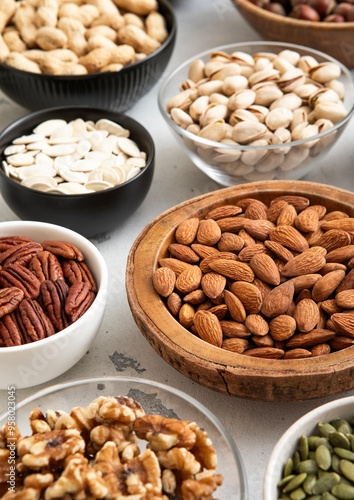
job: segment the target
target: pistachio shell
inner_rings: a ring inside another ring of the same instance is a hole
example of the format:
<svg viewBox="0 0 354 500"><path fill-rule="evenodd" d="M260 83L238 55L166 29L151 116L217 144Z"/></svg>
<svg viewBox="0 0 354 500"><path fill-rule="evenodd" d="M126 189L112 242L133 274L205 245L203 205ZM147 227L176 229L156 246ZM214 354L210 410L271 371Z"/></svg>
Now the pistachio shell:
<svg viewBox="0 0 354 500"><path fill-rule="evenodd" d="M232 136L233 140L241 144L246 144L252 141L262 138L268 131L267 127L263 124L258 122L240 122L235 125L233 129Z"/></svg>

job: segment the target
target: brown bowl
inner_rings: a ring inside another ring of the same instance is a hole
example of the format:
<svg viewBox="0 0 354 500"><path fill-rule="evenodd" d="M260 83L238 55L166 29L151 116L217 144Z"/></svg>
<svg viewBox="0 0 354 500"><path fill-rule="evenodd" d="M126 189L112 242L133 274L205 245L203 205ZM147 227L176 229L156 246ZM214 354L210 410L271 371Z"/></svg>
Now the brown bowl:
<svg viewBox="0 0 354 500"><path fill-rule="evenodd" d="M300 20L275 14L256 6L248 0L231 0L244 18L261 37L266 40L281 41L303 45L319 50L337 59L349 68L354 68L354 49L353 45L354 35L354 22L333 23L329 22L315 22Z"/></svg>
<svg viewBox="0 0 354 500"><path fill-rule="evenodd" d="M354 218L354 194L335 187L310 182L296 181L262 181L219 190L187 201L170 209L152 221L140 234L133 245L128 258L126 273L126 286L128 299L133 316L141 332L159 355L172 366L186 376L199 383L222 393L253 400L280 402L297 401L326 397L354 389L354 346L322 356L304 359L262 359L234 353L210 345L183 328L171 314L153 287L152 276L159 259L168 256L168 245L174 241L174 231L178 224L187 218L196 217L203 218L211 209L227 204L233 204L241 199L250 197L259 199L267 203L277 196L285 194L294 194L307 197L312 204L324 204L329 211L342 210Z"/></svg>

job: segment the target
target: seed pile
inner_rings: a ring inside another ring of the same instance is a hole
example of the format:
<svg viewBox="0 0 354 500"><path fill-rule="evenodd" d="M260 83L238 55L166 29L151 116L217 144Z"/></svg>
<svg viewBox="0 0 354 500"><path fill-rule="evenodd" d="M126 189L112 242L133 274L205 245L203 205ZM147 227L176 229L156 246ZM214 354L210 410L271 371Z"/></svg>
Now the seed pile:
<svg viewBox="0 0 354 500"><path fill-rule="evenodd" d="M4 151L5 159L2 163L3 169L8 176L25 186L34 189L50 193L69 194L85 194L110 188L126 182L136 176L146 165L146 154L140 150L135 142L129 138L130 132L115 122L105 119L100 119L96 123L79 118L70 122L60 119L54 119L43 122L36 127L31 134L16 138Z"/></svg>
<svg viewBox="0 0 354 500"><path fill-rule="evenodd" d="M292 457L288 459L283 472L283 477L278 485L279 491L279 500L354 500L354 433L353 429L354 419L349 421L342 418L335 418L328 422L321 422L317 424L318 435L302 436L299 440L297 449Z"/></svg>
<svg viewBox="0 0 354 500"><path fill-rule="evenodd" d="M169 255L158 260L159 266L153 274L153 283L156 290L164 299L168 308L184 328L214 346L240 354L257 357L279 359L307 358L326 354L354 345L354 219L341 210L327 211L326 206L311 204L309 198L288 194L271 199L269 205L257 199L247 198L236 201L234 205L225 205L214 208L202 219L192 217L180 223L175 232L175 241L168 246Z"/></svg>

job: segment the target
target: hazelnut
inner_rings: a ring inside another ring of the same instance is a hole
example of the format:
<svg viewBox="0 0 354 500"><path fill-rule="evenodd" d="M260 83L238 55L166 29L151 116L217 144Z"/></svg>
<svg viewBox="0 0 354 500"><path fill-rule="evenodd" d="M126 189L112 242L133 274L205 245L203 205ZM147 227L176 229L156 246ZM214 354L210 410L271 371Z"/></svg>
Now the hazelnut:
<svg viewBox="0 0 354 500"><path fill-rule="evenodd" d="M297 4L292 10L289 15L289 17L295 18L300 20L315 21L320 21L320 16L316 10L308 5L302 4Z"/></svg>
<svg viewBox="0 0 354 500"><path fill-rule="evenodd" d="M352 5L348 2L341 2L343 3L339 3L333 10L332 14L340 15L346 18L348 12L352 7Z"/></svg>
<svg viewBox="0 0 354 500"><path fill-rule="evenodd" d="M313 8L319 13L321 17L324 17L330 14L336 6L337 5L335 0L310 0L308 4L309 6Z"/></svg>
<svg viewBox="0 0 354 500"><path fill-rule="evenodd" d="M286 16L286 11L283 5L279 3L275 2L272 2L267 5L266 4L265 10L269 10L268 11L282 16Z"/></svg>
<svg viewBox="0 0 354 500"><path fill-rule="evenodd" d="M349 22L354 22L354 6L352 6L350 10L347 13L346 20Z"/></svg>
<svg viewBox="0 0 354 500"><path fill-rule="evenodd" d="M339 15L338 15L333 14L328 16L323 19L324 22L333 22L331 23L345 22L345 18L343 16Z"/></svg>

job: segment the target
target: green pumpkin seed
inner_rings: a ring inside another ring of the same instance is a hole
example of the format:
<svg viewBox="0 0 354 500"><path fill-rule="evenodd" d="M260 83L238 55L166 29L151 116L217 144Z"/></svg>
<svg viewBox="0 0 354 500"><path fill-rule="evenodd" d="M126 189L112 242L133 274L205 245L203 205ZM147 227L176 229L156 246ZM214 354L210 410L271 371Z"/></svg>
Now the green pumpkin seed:
<svg viewBox="0 0 354 500"><path fill-rule="evenodd" d="M341 500L354 500L354 487L344 484L337 484L339 485L335 485L331 490L331 493L337 498Z"/></svg>
<svg viewBox="0 0 354 500"><path fill-rule="evenodd" d="M315 460L310 459L299 462L298 471L300 473L314 474L318 472L318 465Z"/></svg>
<svg viewBox="0 0 354 500"><path fill-rule="evenodd" d="M293 478L297 476L294 474L290 474L290 475L283 477L278 484L278 488L281 489L293 479Z"/></svg>
<svg viewBox="0 0 354 500"><path fill-rule="evenodd" d="M293 467L296 472L298 471L298 466L301 460L300 457L300 453L297 451L295 451L293 458Z"/></svg>
<svg viewBox="0 0 354 500"><path fill-rule="evenodd" d="M302 486L304 490L308 495L312 495L312 491L315 484L317 480L317 478L315 474L309 474L305 480Z"/></svg>
<svg viewBox="0 0 354 500"><path fill-rule="evenodd" d="M350 441L343 433L336 431L333 432L329 432L329 433L328 437L329 441L333 447L338 447L343 448L347 450L351 449Z"/></svg>
<svg viewBox="0 0 354 500"><path fill-rule="evenodd" d="M305 500L307 496L303 489L301 488L297 488L297 489L291 492L290 495L291 500Z"/></svg>
<svg viewBox="0 0 354 500"><path fill-rule="evenodd" d="M329 423L318 423L317 426L320 436L329 438L329 432L337 431L336 430L334 426L333 426Z"/></svg>
<svg viewBox="0 0 354 500"><path fill-rule="evenodd" d="M323 470L328 470L331 466L331 453L330 451L325 445L321 444L321 445L317 447L315 454L316 458L316 462L319 468Z"/></svg>
<svg viewBox="0 0 354 500"><path fill-rule="evenodd" d="M354 452L350 451L351 450L344 449L340 447L335 447L334 450L335 453L341 458L349 460L354 462Z"/></svg>
<svg viewBox="0 0 354 500"><path fill-rule="evenodd" d="M321 500L337 500L337 498L333 496L330 492L324 492L322 495Z"/></svg>
<svg viewBox="0 0 354 500"><path fill-rule="evenodd" d="M338 428L342 425L348 425L350 428L350 426L349 422L345 419L338 417L333 419L329 421L329 423L338 430Z"/></svg>
<svg viewBox="0 0 354 500"><path fill-rule="evenodd" d="M286 463L284 469L283 477L284 475L284 477L289 475L292 474L293 468L293 460L290 458L289 458Z"/></svg>
<svg viewBox="0 0 354 500"><path fill-rule="evenodd" d="M287 493L291 492L301 486L302 484L305 480L307 476L306 472L295 476L283 489L283 493Z"/></svg>
<svg viewBox="0 0 354 500"><path fill-rule="evenodd" d="M354 463L350 461L343 459L340 462L340 470L343 475L349 480L354 482Z"/></svg>
<svg viewBox="0 0 354 500"><path fill-rule="evenodd" d="M334 453L333 452L332 459L332 470L337 473L340 474L340 462L341 460L339 456Z"/></svg>
<svg viewBox="0 0 354 500"><path fill-rule="evenodd" d="M353 486L352 482L348 480L348 479L343 476L341 476L340 484L347 484L351 486Z"/></svg>
<svg viewBox="0 0 354 500"><path fill-rule="evenodd" d="M333 449L332 445L329 442L329 441L327 437L315 436L309 436L308 439L309 449L312 450L316 450L317 447L322 444L326 446L332 451Z"/></svg>
<svg viewBox="0 0 354 500"><path fill-rule="evenodd" d="M346 435L351 435L353 431L352 427L346 422L339 426L337 429L338 432L341 432Z"/></svg>
<svg viewBox="0 0 354 500"><path fill-rule="evenodd" d="M351 450L354 451L354 435L352 435L347 439L349 439L351 446Z"/></svg>
<svg viewBox="0 0 354 500"><path fill-rule="evenodd" d="M332 472L328 472L324 474L317 480L317 481L313 488L313 493L316 494L321 494L327 491L331 491L332 488L340 482L340 476L336 473Z"/></svg>
<svg viewBox="0 0 354 500"><path fill-rule="evenodd" d="M306 436L302 435L300 439L299 448L300 456L301 460L305 460L308 459L309 450L308 441Z"/></svg>

